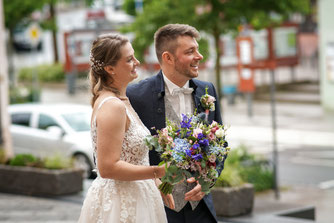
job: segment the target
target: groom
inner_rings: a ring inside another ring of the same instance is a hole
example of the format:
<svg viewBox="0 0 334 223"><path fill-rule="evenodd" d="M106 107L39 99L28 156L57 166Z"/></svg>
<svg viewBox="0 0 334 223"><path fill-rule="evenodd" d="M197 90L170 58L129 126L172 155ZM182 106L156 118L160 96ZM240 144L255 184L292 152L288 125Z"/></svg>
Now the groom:
<svg viewBox="0 0 334 223"><path fill-rule="evenodd" d="M181 119L181 114L192 114L196 108L198 113L205 111L200 104L200 97L205 94L205 88L208 87L208 94L216 98L215 106L216 110L210 113L208 118L211 123L214 120L221 123L219 103L214 87L212 83L200 81L195 79L198 75L199 63L204 57L199 53L197 40L200 36L198 31L192 26L181 24L170 24L162 27L155 33L154 37L156 53L162 70L156 75L128 87L127 94L133 107L146 127L151 130L151 134L156 134L155 130L150 128L160 129L166 127L166 119L179 123ZM177 223L185 222L198 223L206 223L217 222L215 211L213 205L211 194L205 196L201 190L201 186L195 182L193 178L189 178L186 183L174 185L173 194L175 202L176 210L171 210L165 206L168 222ZM160 161L159 154L155 151L150 151L150 161L151 165L157 165ZM219 165L223 168L223 162Z"/></svg>

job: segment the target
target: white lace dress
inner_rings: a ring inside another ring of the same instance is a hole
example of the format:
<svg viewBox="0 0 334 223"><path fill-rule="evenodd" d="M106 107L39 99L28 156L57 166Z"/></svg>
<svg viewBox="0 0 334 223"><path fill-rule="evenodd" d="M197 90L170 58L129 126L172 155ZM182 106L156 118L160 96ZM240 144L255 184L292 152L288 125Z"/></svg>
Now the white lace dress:
<svg viewBox="0 0 334 223"><path fill-rule="evenodd" d="M79 223L115 223L119 222L124 223L160 223L167 222L162 199L160 193L153 180L123 181L102 178L97 169L97 177L93 182L87 193L81 212ZM127 131L123 142L121 155L120 159L136 165L149 165L148 149L142 139L151 132L144 126L137 115L128 103L126 110L127 115L130 120L130 125ZM94 151L94 155L96 158L96 142L97 140L96 115L92 124L91 132ZM101 102L98 108L99 109L105 101L112 99L115 100L121 100L115 97L108 97Z"/></svg>

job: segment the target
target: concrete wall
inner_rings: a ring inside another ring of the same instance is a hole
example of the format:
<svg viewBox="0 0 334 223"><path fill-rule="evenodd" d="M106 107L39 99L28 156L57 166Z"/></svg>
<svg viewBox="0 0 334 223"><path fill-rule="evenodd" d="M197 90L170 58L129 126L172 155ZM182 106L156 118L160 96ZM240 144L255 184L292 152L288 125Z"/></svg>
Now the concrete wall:
<svg viewBox="0 0 334 223"><path fill-rule="evenodd" d="M320 40L319 43L319 60L320 68L321 94L321 102L323 107L327 110L334 112L334 0L318 0L318 13L319 19L318 23Z"/></svg>

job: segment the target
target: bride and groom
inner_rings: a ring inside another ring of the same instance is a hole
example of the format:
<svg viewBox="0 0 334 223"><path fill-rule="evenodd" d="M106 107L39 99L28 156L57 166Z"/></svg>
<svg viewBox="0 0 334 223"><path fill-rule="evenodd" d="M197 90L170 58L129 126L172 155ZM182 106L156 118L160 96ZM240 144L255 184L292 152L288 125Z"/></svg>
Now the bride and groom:
<svg viewBox="0 0 334 223"><path fill-rule="evenodd" d="M158 185L162 182L158 179L165 175L164 166L156 165L161 161L156 151L149 151L143 140L148 134L156 134L155 130L165 127L167 119L178 122L181 118L181 114L193 113L195 109L201 112L200 97L205 94L205 88L208 87L208 93L216 98L214 86L210 83L197 80L199 63L204 58L199 52L197 40L200 33L192 26L181 24L170 24L160 28L154 35L155 49L161 68L158 74L133 85L127 85L137 77L136 68L140 62L134 57L134 51L128 39L120 35L109 34L98 37L93 43L91 50L91 70L89 75L91 84L93 115L92 113L91 131L98 176L93 182L87 193L82 209L79 222L149 222L154 223L167 222L189 222L196 223L217 222L212 200L211 194L205 195L201 190L201 186L195 182L193 178L188 179L186 183L180 183L175 186L172 194L166 195L159 193ZM209 113L209 121L221 122L219 106L215 101L216 110Z"/></svg>

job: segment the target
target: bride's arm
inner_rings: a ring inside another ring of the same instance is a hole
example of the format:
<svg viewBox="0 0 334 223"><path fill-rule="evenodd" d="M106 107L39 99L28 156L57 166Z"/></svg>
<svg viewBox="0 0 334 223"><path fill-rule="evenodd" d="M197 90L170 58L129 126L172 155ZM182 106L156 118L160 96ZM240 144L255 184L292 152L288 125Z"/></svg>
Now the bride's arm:
<svg viewBox="0 0 334 223"><path fill-rule="evenodd" d="M103 104L97 113L97 153L98 167L101 177L127 181L149 179L162 177L165 173L164 166L159 167L157 166L144 166L134 165L121 160L120 159L122 144L124 138L127 118L124 104L120 101L114 100L110 100Z"/></svg>

